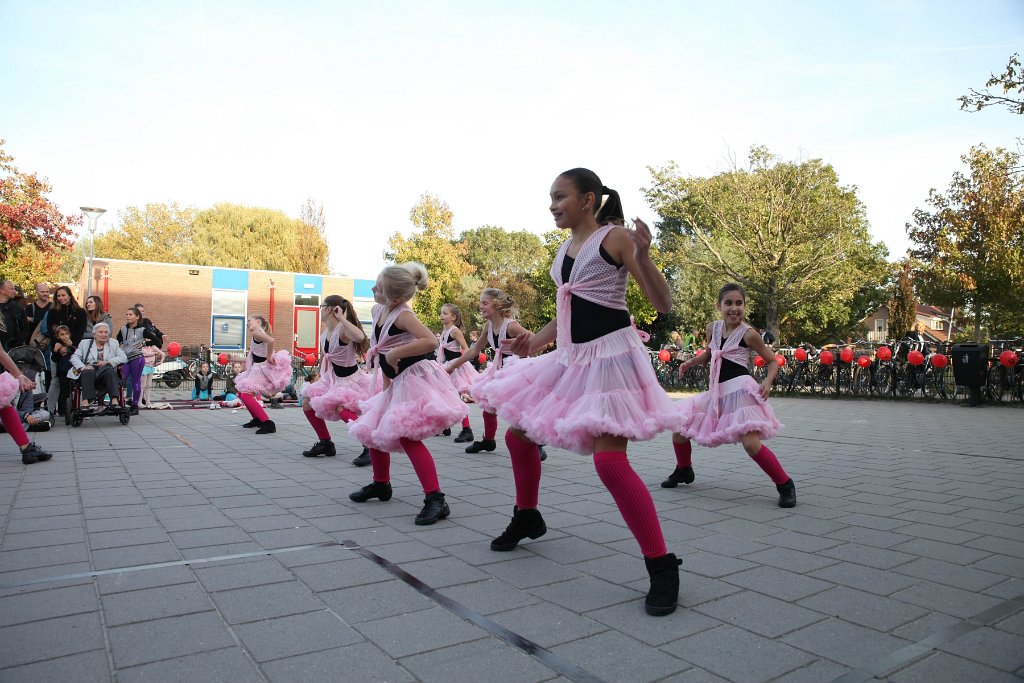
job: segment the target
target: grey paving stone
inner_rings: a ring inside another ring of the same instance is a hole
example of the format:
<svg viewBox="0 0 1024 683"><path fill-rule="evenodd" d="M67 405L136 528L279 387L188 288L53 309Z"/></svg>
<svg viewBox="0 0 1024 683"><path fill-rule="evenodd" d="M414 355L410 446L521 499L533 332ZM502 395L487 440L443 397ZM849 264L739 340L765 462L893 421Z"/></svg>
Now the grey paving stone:
<svg viewBox="0 0 1024 683"><path fill-rule="evenodd" d="M798 605L863 626L883 632L889 632L903 625L927 615L929 611L892 598L887 598L841 586L837 586L826 591L799 601Z"/></svg>
<svg viewBox="0 0 1024 683"><path fill-rule="evenodd" d="M696 611L718 620L770 638L775 638L781 635L819 621L826 618L820 613L766 596L747 591L702 604L693 608Z"/></svg>
<svg viewBox="0 0 1024 683"><path fill-rule="evenodd" d="M46 660L0 670L0 682L23 682L44 681L48 683L80 683L84 681L101 681L112 680L107 655L103 649L67 656L56 657Z"/></svg>
<svg viewBox="0 0 1024 683"><path fill-rule="evenodd" d="M686 608L681 605L676 611L669 615L655 619L646 614L642 601L620 603L609 607L588 612L586 616L607 626L610 630L624 633L651 646L659 646L674 640L719 626L722 622L704 615L695 610Z"/></svg>
<svg viewBox="0 0 1024 683"><path fill-rule="evenodd" d="M233 629L254 659L260 662L345 646L364 641L363 637L350 626L329 611L321 611L266 620L255 623L237 626Z"/></svg>
<svg viewBox="0 0 1024 683"><path fill-rule="evenodd" d="M102 600L107 627L136 622L213 610L213 606L209 598L199 585L194 582L105 595Z"/></svg>
<svg viewBox="0 0 1024 683"><path fill-rule="evenodd" d="M96 612L99 606L94 588L89 585L59 586L28 593L18 593L0 597L0 627L77 614Z"/></svg>
<svg viewBox="0 0 1024 683"><path fill-rule="evenodd" d="M240 648L236 646L223 649L178 657L154 663L118 670L117 675L118 683L178 683L182 681L201 681L213 683L236 683L261 682L265 680L256 667L243 653Z"/></svg>
<svg viewBox="0 0 1024 683"><path fill-rule="evenodd" d="M175 546L182 549L247 542L252 540L249 534L237 528L229 527L221 527L187 531L170 532L170 538Z"/></svg>
<svg viewBox="0 0 1024 683"><path fill-rule="evenodd" d="M107 629L115 665L118 669L232 646L236 643L219 617L213 611L118 626Z"/></svg>
<svg viewBox="0 0 1024 683"><path fill-rule="evenodd" d="M100 570L129 567L166 562L177 561L183 559L180 553L171 543L155 543L151 544L96 550L92 552L92 559L95 569Z"/></svg>
<svg viewBox="0 0 1024 683"><path fill-rule="evenodd" d="M549 648L559 644L605 631L607 627L603 624L555 605L543 603L511 610L490 616L493 620L514 632L544 647Z"/></svg>
<svg viewBox="0 0 1024 683"><path fill-rule="evenodd" d="M991 587L1005 580L1005 576L973 568L932 559L917 559L899 566L895 571L904 574L973 591L979 592Z"/></svg>
<svg viewBox="0 0 1024 683"><path fill-rule="evenodd" d="M941 646L940 650L1009 672L1014 672L1024 666L1024 636L1014 634L991 628L980 628Z"/></svg>
<svg viewBox="0 0 1024 683"><path fill-rule="evenodd" d="M166 543L170 540L167 533L163 529L155 527L145 527L134 529L121 529L103 532L90 532L89 537L89 545L94 551L99 550L157 543Z"/></svg>
<svg viewBox="0 0 1024 683"><path fill-rule="evenodd" d="M723 579L727 583L734 584L770 596L787 601L794 601L823 591L831 587L831 583L774 567L757 567L752 569L731 574Z"/></svg>
<svg viewBox="0 0 1024 683"><path fill-rule="evenodd" d="M103 633L98 613L81 614L9 626L0 629L0 662L9 667L58 658L67 655L82 653L104 648Z"/></svg>
<svg viewBox="0 0 1024 683"><path fill-rule="evenodd" d="M509 553L493 553L510 555L506 561L488 567L488 572L494 576L520 588L531 588L579 577L580 573L569 568L536 555L529 554L526 549ZM527 555L520 559L517 555Z"/></svg>
<svg viewBox="0 0 1024 683"><path fill-rule="evenodd" d="M460 603L469 609L485 616L500 612L539 603L539 599L528 591L519 589L505 582L492 578L477 582L459 584L442 588L439 592L448 597ZM326 594L323 598L327 600Z"/></svg>
<svg viewBox="0 0 1024 683"><path fill-rule="evenodd" d="M688 663L620 633L610 631L554 647L553 651L586 670L599 673L602 678L613 680L654 681L690 668Z"/></svg>
<svg viewBox="0 0 1024 683"><path fill-rule="evenodd" d="M779 641L765 638L731 626L722 626L679 639L662 647L665 651L723 678L738 683L751 683L769 680L800 668L814 661L811 656Z"/></svg>
<svg viewBox="0 0 1024 683"><path fill-rule="evenodd" d="M773 683L818 683L822 681L834 681L851 670L851 668L837 663L823 660L817 660L808 665L775 679Z"/></svg>
<svg viewBox="0 0 1024 683"><path fill-rule="evenodd" d="M920 584L891 596L896 599L943 613L965 618L978 614L1002 602L999 598L978 594L948 586L922 581Z"/></svg>
<svg viewBox="0 0 1024 683"><path fill-rule="evenodd" d="M214 566L195 565L194 573L208 592L215 592L282 582L293 581L295 577L291 572L281 566L273 557L260 557Z"/></svg>
<svg viewBox="0 0 1024 683"><path fill-rule="evenodd" d="M151 515L136 516L120 518L108 518L89 520L85 523L87 531L91 534L104 532L139 529L159 526L157 520Z"/></svg>
<svg viewBox="0 0 1024 683"><path fill-rule="evenodd" d="M889 675L888 680L898 683L934 683L938 681L975 681L989 683L1019 683L1019 677L958 657L943 653L934 653L933 655L914 663L898 672Z"/></svg>
<svg viewBox="0 0 1024 683"><path fill-rule="evenodd" d="M892 547L893 550L962 565L970 565L990 555L992 552L962 545L954 545L928 539L913 539ZM1000 550L993 550L994 553Z"/></svg>
<svg viewBox="0 0 1024 683"><path fill-rule="evenodd" d="M898 591L906 589L921 583L920 580L860 565L849 563L842 563L808 573L810 577L882 595L890 595Z"/></svg>
<svg viewBox="0 0 1024 683"><path fill-rule="evenodd" d="M268 679L274 683L336 683L340 680L350 683L404 683L417 681L412 675L374 645L365 643L322 652L282 659L264 664L262 668Z"/></svg>
<svg viewBox="0 0 1024 683"><path fill-rule="evenodd" d="M9 531L3 538L2 550L6 551L80 543L85 541L85 534L81 526L77 528L67 528L33 531L25 533L13 533Z"/></svg>
<svg viewBox="0 0 1024 683"><path fill-rule="evenodd" d="M84 543L75 543L56 546L0 551L0 572L9 572L27 569L35 569L42 570L44 575L50 574L47 568L54 566L89 561L88 549Z"/></svg>
<svg viewBox="0 0 1024 683"><path fill-rule="evenodd" d="M296 567L292 569L293 574L314 592L321 592L391 580L393 576L384 569L358 556L354 556L350 553L345 560Z"/></svg>
<svg viewBox="0 0 1024 683"><path fill-rule="evenodd" d="M881 653L888 654L908 645L908 641L870 629L859 626L837 619L829 618L784 636L782 641L801 649L855 668L874 661Z"/></svg>
<svg viewBox="0 0 1024 683"><path fill-rule="evenodd" d="M101 594L111 594L129 591L134 591L157 587L191 583L196 579L188 567L181 565L164 567L139 571L120 572L96 577L96 581Z"/></svg>
<svg viewBox="0 0 1024 683"><path fill-rule="evenodd" d="M553 672L534 658L494 638L487 638L404 658L401 662L417 679L426 683L448 683L459 680L474 681L487 681L497 683L530 683L551 680Z"/></svg>
<svg viewBox="0 0 1024 683"><path fill-rule="evenodd" d="M237 624L321 610L324 606L307 587L296 581L284 583L276 583L248 588L242 588L215 593L211 596L228 623Z"/></svg>
<svg viewBox="0 0 1024 683"><path fill-rule="evenodd" d="M393 657L399 658L418 653L434 650L438 648L479 639L486 636L486 632L439 607L398 616L386 618L354 625L357 630Z"/></svg>
<svg viewBox="0 0 1024 683"><path fill-rule="evenodd" d="M81 528L83 524L83 516L76 514L60 515L14 519L7 523L7 533L22 533L55 529L76 528Z"/></svg>
<svg viewBox="0 0 1024 683"><path fill-rule="evenodd" d="M694 573L714 578L720 578L738 572L753 568L756 566L753 562L711 552L688 552L684 550L682 553L676 552L683 561L681 570L688 573Z"/></svg>

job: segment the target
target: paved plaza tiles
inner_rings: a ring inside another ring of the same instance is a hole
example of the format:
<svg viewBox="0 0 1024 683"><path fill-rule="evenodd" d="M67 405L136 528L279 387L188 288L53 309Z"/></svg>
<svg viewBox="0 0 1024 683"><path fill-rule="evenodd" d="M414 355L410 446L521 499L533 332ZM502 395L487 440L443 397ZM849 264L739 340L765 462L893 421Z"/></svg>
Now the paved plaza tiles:
<svg viewBox="0 0 1024 683"><path fill-rule="evenodd" d="M515 497L506 449L469 456L448 438L429 439L453 516L431 527L413 526L423 496L404 454L393 455L393 500L354 504L347 493L370 481L370 471L348 464L359 448L334 424L339 457L313 460L300 455L315 439L299 409L272 411L278 433L262 437L241 428L245 413L186 409L142 414L124 428L109 417L37 436L54 460L23 467L8 436L0 439L0 681L302 681L540 682L545 681L1012 681L1024 676L1024 411L1019 408L801 399L772 399L786 430L770 443L797 484L798 507L778 509L774 487L737 446L695 450L696 483L671 490L658 485L674 464L668 435L631 447L631 461L653 494L670 549L683 558L680 609L664 619L644 615L645 570L637 547L588 458L550 448L542 482L541 507L550 531L511 553L490 552L487 542L507 525ZM478 437L483 424L478 408L470 407Z"/></svg>

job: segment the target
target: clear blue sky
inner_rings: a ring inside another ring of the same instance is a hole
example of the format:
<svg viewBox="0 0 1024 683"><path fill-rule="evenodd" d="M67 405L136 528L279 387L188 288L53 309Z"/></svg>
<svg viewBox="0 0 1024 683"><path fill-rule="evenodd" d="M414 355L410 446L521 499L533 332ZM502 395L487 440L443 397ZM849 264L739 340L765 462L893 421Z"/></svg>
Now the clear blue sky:
<svg viewBox="0 0 1024 683"><path fill-rule="evenodd" d="M276 208L296 216L307 195L325 204L334 268L356 277L375 277L389 234L409 228L408 212L424 191L438 195L454 209L456 231L486 224L540 232L552 226L546 196L553 176L572 166L588 166L622 194L627 214L656 219L638 189L650 183L647 168L675 160L686 174L711 175L758 143L787 158L822 158L836 167L842 183L858 186L876 239L885 241L893 258L907 250L904 225L932 187L944 189L974 143L1016 148L1024 121L998 108L968 115L954 99L1002 70L1013 51L1024 51L1024 2L1017 0L966 2L387 2L153 1L95 2L0 2L1 137L20 168L47 175L55 187L52 197L66 213L88 204L108 208L100 227L116 224L116 212L128 206L171 201L205 207L220 200Z"/></svg>

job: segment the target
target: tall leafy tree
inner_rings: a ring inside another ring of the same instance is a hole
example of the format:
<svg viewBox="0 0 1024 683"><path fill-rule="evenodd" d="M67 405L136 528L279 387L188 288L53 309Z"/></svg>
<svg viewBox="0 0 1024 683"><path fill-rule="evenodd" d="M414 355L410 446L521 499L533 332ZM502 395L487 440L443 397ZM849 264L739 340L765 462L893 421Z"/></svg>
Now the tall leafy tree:
<svg viewBox="0 0 1024 683"><path fill-rule="evenodd" d="M818 159L784 163L763 147L753 147L746 167L737 167L708 178L681 176L674 164L660 169L651 169L653 184L644 191L650 204L663 218L677 221L680 227L679 253L675 254L677 267L702 271L718 281L738 281L747 291L752 324L765 327L781 338L779 329L792 319L816 320L818 331L833 320L851 320L851 305L857 292L867 282L884 280L885 246L871 243L863 207L854 188L841 186L834 168Z"/></svg>
<svg viewBox="0 0 1024 683"><path fill-rule="evenodd" d="M466 261L467 245L456 241L452 224L454 215L447 203L435 196L425 192L410 212L410 220L414 227L409 238L396 231L389 240L389 251L384 253L386 259L398 264L409 261L418 261L426 266L429 277L429 287L415 296L411 305L419 318L429 324L436 321L441 306L445 303L458 301L463 292L463 277L474 274L475 268Z"/></svg>
<svg viewBox="0 0 1024 683"><path fill-rule="evenodd" d="M916 321L916 311L918 300L914 290L913 281L912 263L910 259L906 259L898 266L899 271L891 291L891 297L887 303L888 317L888 334L892 339L910 330Z"/></svg>
<svg viewBox="0 0 1024 683"><path fill-rule="evenodd" d="M964 310L973 318L975 340L981 340L985 326L991 326L995 319L1024 319L1024 301L1020 294L1024 287L1024 180L1014 170L1020 166L1020 154L1000 148L991 150L980 144L961 158L969 170L955 173L946 192L930 191L928 201L931 210L920 209L914 210L914 225L907 224L908 235L914 246L911 253L920 263L916 279L921 294L929 303Z"/></svg>
<svg viewBox="0 0 1024 683"><path fill-rule="evenodd" d="M503 290L516 301L520 312L519 321L529 329L538 329L546 320L540 315L539 296L530 275L549 264L546 251L540 237L525 230L509 231L493 226L483 226L462 232L458 241L465 246L465 259L475 270L475 276L483 287L493 287ZM469 309L463 308L464 316L472 321L473 327L481 324L474 307ZM467 300L475 301L479 295L479 290L465 293Z"/></svg>
<svg viewBox="0 0 1024 683"><path fill-rule="evenodd" d="M205 242L205 235L198 234L194 224L199 210L193 207L182 207L177 204L150 203L142 207L131 206L118 212L118 224L113 228L96 236L94 250L97 256L133 260L204 265L228 265L219 263L208 263L207 259L212 255Z"/></svg>
<svg viewBox="0 0 1024 683"><path fill-rule="evenodd" d="M66 216L45 196L53 189L48 181L34 173L20 171L14 164L14 157L3 149L6 140L0 139L0 226L0 270L3 276L27 287L36 281L44 280L56 274L71 244L72 228L81 224L81 215Z"/></svg>

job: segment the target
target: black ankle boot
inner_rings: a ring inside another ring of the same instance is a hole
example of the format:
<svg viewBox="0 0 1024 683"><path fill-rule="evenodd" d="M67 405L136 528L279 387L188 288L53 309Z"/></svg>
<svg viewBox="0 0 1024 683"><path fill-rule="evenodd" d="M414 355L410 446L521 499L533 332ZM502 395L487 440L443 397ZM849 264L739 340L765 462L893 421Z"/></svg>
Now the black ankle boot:
<svg viewBox="0 0 1024 683"><path fill-rule="evenodd" d="M268 434L276 432L276 426L273 421L268 419L260 423L260 425L255 434Z"/></svg>
<svg viewBox="0 0 1024 683"><path fill-rule="evenodd" d="M248 422L242 425L243 428L255 428L261 426L262 422L254 417Z"/></svg>
<svg viewBox="0 0 1024 683"><path fill-rule="evenodd" d="M468 443L474 441L474 436L471 428L465 426L455 438L454 441L456 443Z"/></svg>
<svg viewBox="0 0 1024 683"><path fill-rule="evenodd" d="M318 457L320 456L331 457L336 455L336 448L334 442L328 439L328 440L318 440L311 449L303 452L303 456L308 457Z"/></svg>
<svg viewBox="0 0 1024 683"><path fill-rule="evenodd" d="M475 441L469 446L465 450L466 453L476 453L483 451L493 452L496 448L496 441L493 439L485 439L481 441Z"/></svg>
<svg viewBox="0 0 1024 683"><path fill-rule="evenodd" d="M415 525L431 525L450 516L450 511L449 507L445 501L445 496L441 491L436 491L425 495L424 505L421 511L415 516Z"/></svg>
<svg viewBox="0 0 1024 683"><path fill-rule="evenodd" d="M451 435L451 430L450 428L446 428L442 431L441 435L446 437Z"/></svg>
<svg viewBox="0 0 1024 683"><path fill-rule="evenodd" d="M651 586L645 600L645 609L648 614L654 616L665 616L675 611L677 606L679 587L679 568L681 561L672 552L661 557L653 559L645 558L645 563L651 582Z"/></svg>
<svg viewBox="0 0 1024 683"><path fill-rule="evenodd" d="M795 485L791 477L788 481L776 487L779 494L778 506L784 508L793 508L796 504L796 500Z"/></svg>
<svg viewBox="0 0 1024 683"><path fill-rule="evenodd" d="M366 502L374 498L376 498L384 502L392 499L392 488L389 482L373 482L359 490L351 493L348 498L355 502Z"/></svg>
<svg viewBox="0 0 1024 683"><path fill-rule="evenodd" d="M512 551L524 538L536 539L544 535L548 529L540 512L535 509L528 509L520 510L516 505L511 522L503 533L491 542L490 548L495 551Z"/></svg>
<svg viewBox="0 0 1024 683"><path fill-rule="evenodd" d="M367 466L371 464L371 460L369 450L368 448L364 446L362 452L352 462L352 464L358 467L363 467Z"/></svg>
<svg viewBox="0 0 1024 683"><path fill-rule="evenodd" d="M661 483L661 487L666 488L675 488L680 483L684 483L688 484L693 482L695 478L693 468L689 466L684 468L676 467L666 480Z"/></svg>

